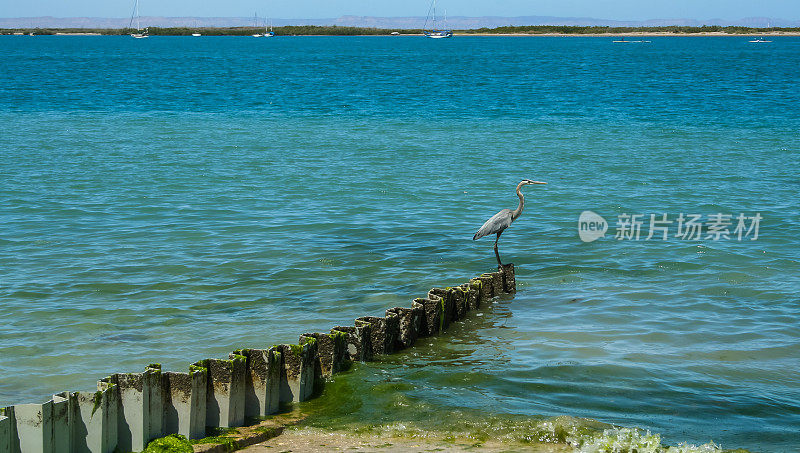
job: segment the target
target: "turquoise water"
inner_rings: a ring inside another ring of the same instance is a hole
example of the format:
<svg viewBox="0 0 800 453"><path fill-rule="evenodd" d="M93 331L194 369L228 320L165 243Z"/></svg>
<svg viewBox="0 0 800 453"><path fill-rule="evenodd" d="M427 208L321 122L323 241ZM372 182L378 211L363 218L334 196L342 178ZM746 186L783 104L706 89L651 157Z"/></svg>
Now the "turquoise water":
<svg viewBox="0 0 800 453"><path fill-rule="evenodd" d="M775 38L771 45L752 45L744 38L652 38L653 43L614 45L609 38L462 37L438 41L409 37L285 37L266 41L249 38L0 37L0 318L0 405L41 401L54 391L91 389L96 379L114 371L136 371L155 360L177 370L200 358L223 356L236 347L292 342L304 331L321 331L394 306L405 306L432 287L459 283L494 266L491 238L470 240L477 227L500 208L517 206L513 186L525 177L549 182L526 188L526 212L499 240L502 257L517 264L518 295L497 303L447 339L389 359L387 366L361 365L344 377L353 397L407 401L422 414L455 413L515 422L519 417L569 415L660 432L667 443L708 442L760 451L795 451L800 423L800 255L798 194L800 38ZM643 215L728 214L762 215L758 240L681 240L673 236L668 240L614 240L616 221L622 213ZM578 239L577 220L583 210L593 210L611 223L607 237L587 244ZM414 419L420 425L441 423L433 415ZM372 414L362 403L352 416Z"/></svg>

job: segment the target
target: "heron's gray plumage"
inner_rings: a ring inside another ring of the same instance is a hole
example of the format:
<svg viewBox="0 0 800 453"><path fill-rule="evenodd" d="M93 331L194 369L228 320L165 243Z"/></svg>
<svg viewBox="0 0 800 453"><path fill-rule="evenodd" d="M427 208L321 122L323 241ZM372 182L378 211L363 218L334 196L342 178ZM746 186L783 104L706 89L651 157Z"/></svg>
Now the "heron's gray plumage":
<svg viewBox="0 0 800 453"><path fill-rule="evenodd" d="M502 232L510 226L522 213L524 206L524 197L520 190L524 185L533 184L547 184L543 182L535 181L526 179L521 181L516 188L516 193L519 199L519 205L515 210L507 209L503 209L486 221L474 235L473 240L492 234L496 234L496 239L494 245L494 251L499 265L502 265L499 254L497 243Z"/></svg>
<svg viewBox="0 0 800 453"><path fill-rule="evenodd" d="M512 222L512 215L513 211L509 209L503 209L496 214L484 223L481 228L477 231L473 237L473 241L482 237L500 232L501 232L510 226Z"/></svg>

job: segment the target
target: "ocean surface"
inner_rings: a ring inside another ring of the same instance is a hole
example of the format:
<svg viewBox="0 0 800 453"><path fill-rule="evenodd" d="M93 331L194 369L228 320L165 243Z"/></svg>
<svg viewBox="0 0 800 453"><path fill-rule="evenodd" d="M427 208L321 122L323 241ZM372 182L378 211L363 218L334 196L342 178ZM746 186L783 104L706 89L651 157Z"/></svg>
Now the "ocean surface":
<svg viewBox="0 0 800 453"><path fill-rule="evenodd" d="M136 372L152 361L180 371L199 358L222 357L235 348L267 346L406 305L432 287L456 284L496 267L491 237L472 241L473 232L500 208L516 208L515 185L525 177L549 183L525 188L526 211L499 240L502 258L517 265L518 294L500 299L447 334L378 363L363 364L336 378L324 397L310 404L326 406L330 424L498 432L524 437L528 422L563 415L659 433L665 444L714 442L723 447L773 453L800 449L800 175L800 38L776 37L771 44L750 44L747 37L652 37L650 43L613 44L611 38L555 37L457 37L446 41L412 37L150 37L0 37L0 405L45 401L54 391L94 389L96 379L113 372ZM579 239L578 217L589 210L607 220L607 235L591 243ZM677 234L680 214L703 225L698 237ZM669 220L666 240L660 230L647 241L652 214ZM625 223L630 214L642 222L638 240Z"/></svg>

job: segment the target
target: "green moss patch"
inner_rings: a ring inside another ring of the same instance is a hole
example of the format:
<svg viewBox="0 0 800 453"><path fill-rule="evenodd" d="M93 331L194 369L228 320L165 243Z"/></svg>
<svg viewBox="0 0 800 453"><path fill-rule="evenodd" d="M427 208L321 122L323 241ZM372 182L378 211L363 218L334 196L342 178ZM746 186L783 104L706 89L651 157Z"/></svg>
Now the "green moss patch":
<svg viewBox="0 0 800 453"><path fill-rule="evenodd" d="M151 441L143 451L142 453L193 453L192 443L184 436L176 434L174 434Z"/></svg>

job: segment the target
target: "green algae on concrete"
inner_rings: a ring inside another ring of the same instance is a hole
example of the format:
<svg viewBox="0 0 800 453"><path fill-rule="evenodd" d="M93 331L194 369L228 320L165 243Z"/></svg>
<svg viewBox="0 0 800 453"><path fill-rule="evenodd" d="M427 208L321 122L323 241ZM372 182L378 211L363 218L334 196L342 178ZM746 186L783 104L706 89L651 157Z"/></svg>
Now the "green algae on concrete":
<svg viewBox="0 0 800 453"><path fill-rule="evenodd" d="M324 378L330 378L333 374L341 371L345 369L349 366L350 359L347 351L346 334L339 332L332 333L305 333L299 337L300 343L304 343L310 339L316 340L321 374Z"/></svg>
<svg viewBox="0 0 800 453"><path fill-rule="evenodd" d="M331 333L341 334L345 343L345 349L349 357L350 361L358 361L360 362L372 360L371 329L371 324L367 323L362 323L356 322L354 326L337 326L332 329Z"/></svg>
<svg viewBox="0 0 800 453"><path fill-rule="evenodd" d="M187 373L171 372L162 373L163 387L164 414L163 418L164 426L164 433L175 433L183 435L189 438L197 438L205 436L205 430L207 399L207 373L199 370L194 370Z"/></svg>
<svg viewBox="0 0 800 453"><path fill-rule="evenodd" d="M239 355L246 358L246 370L245 375L246 379L245 392L245 418L252 418L265 416L277 412L279 403L281 355L277 348L273 347L268 349L242 349L234 351L231 356Z"/></svg>
<svg viewBox="0 0 800 453"><path fill-rule="evenodd" d="M421 321L420 316L420 311L412 308L400 307L394 307L386 311L387 317L392 316L396 316L398 320L398 330L395 342L395 350L399 351L412 346L417 339Z"/></svg>
<svg viewBox="0 0 800 453"><path fill-rule="evenodd" d="M394 352L395 344L399 326L397 316L391 315L387 317L364 316L356 319L356 325L363 325L364 322L371 326L371 339L373 356L384 354L388 354Z"/></svg>
<svg viewBox="0 0 800 453"><path fill-rule="evenodd" d="M235 359L204 359L203 361L208 370L207 376L206 399L206 425L223 427L240 426L244 421L244 396L246 360L243 356L236 355Z"/></svg>
<svg viewBox="0 0 800 453"><path fill-rule="evenodd" d="M306 338L303 345L286 344L277 346L283 354L283 364L281 377L280 402L288 403L306 401L314 392L314 387L316 383L317 351L317 341L312 338Z"/></svg>

